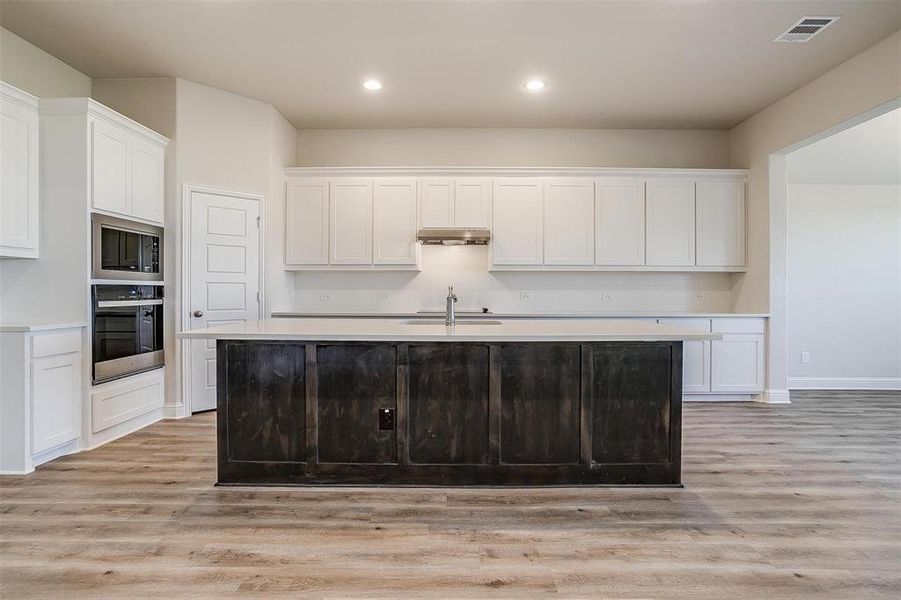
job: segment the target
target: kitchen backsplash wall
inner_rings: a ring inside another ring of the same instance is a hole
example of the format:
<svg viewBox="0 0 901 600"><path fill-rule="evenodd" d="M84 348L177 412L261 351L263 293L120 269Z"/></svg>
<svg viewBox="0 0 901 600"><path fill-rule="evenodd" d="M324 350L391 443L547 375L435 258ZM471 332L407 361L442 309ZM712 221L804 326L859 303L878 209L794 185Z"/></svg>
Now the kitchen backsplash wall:
<svg viewBox="0 0 901 600"><path fill-rule="evenodd" d="M495 312L536 313L565 313L623 311L661 311L729 312L732 275L724 273L513 272L488 272L488 248L476 246L423 246L421 272L301 271L294 274L294 310L301 312L414 312L420 310L443 310L448 285L453 285L459 298L458 310L478 310L484 306Z"/></svg>

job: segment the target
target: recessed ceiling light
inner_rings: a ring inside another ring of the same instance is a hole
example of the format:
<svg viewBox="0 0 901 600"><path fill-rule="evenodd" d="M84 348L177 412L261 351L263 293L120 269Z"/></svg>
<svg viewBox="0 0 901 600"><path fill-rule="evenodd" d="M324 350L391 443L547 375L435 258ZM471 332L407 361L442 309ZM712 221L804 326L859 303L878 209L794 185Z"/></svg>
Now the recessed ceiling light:
<svg viewBox="0 0 901 600"><path fill-rule="evenodd" d="M532 91L538 91L543 90L546 86L545 81L537 79L533 79L528 81L525 86L527 90Z"/></svg>
<svg viewBox="0 0 901 600"><path fill-rule="evenodd" d="M382 85L380 81L374 79L370 79L363 82L363 87L370 91L377 91L381 89Z"/></svg>

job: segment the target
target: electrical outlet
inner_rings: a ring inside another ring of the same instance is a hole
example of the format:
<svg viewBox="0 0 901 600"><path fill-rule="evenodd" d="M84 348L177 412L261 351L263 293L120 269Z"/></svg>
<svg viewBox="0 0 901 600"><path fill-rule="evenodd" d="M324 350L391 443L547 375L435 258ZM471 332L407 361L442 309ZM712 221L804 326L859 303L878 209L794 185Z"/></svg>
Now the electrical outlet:
<svg viewBox="0 0 901 600"><path fill-rule="evenodd" d="M384 292L380 292L378 295L378 301L382 303L384 303L389 302L391 298L390 293Z"/></svg>
<svg viewBox="0 0 901 600"><path fill-rule="evenodd" d="M600 296L602 301L605 302L612 302L614 299L614 294L610 292L601 292Z"/></svg>
<svg viewBox="0 0 901 600"><path fill-rule="evenodd" d="M524 291L520 293L520 301L523 302L530 302L532 299L532 293L530 292Z"/></svg>
<svg viewBox="0 0 901 600"><path fill-rule="evenodd" d="M334 297L333 293L329 292L322 292L320 295L320 301L323 302L331 302L334 298Z"/></svg>
<svg viewBox="0 0 901 600"><path fill-rule="evenodd" d="M808 352L801 352L801 363L804 364L809 364L810 362L810 353Z"/></svg>
<svg viewBox="0 0 901 600"><path fill-rule="evenodd" d="M705 299L705 294L701 293L696 293L695 296L695 300L698 301L704 301Z"/></svg>

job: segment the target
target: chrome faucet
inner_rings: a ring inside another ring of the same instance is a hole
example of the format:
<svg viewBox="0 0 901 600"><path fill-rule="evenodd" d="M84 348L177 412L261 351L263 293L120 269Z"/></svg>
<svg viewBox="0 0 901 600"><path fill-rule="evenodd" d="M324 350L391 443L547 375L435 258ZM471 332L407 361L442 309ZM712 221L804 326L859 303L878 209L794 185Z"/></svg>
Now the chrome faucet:
<svg viewBox="0 0 901 600"><path fill-rule="evenodd" d="M448 294L446 300L446 305L445 322L446 326L454 326L456 321L455 308L455 303L459 300L453 291L453 286L448 286Z"/></svg>

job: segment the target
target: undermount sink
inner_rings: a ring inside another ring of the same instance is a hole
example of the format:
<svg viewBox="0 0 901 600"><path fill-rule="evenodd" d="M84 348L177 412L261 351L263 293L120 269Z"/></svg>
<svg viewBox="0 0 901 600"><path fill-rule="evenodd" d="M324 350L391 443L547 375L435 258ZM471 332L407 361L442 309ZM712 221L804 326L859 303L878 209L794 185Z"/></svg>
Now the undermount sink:
<svg viewBox="0 0 901 600"><path fill-rule="evenodd" d="M457 320L455 326L465 325L501 325L503 322L496 320L484 320L480 319L478 320ZM435 325L444 324L444 320L420 319L411 320L403 321L404 324L409 325Z"/></svg>

